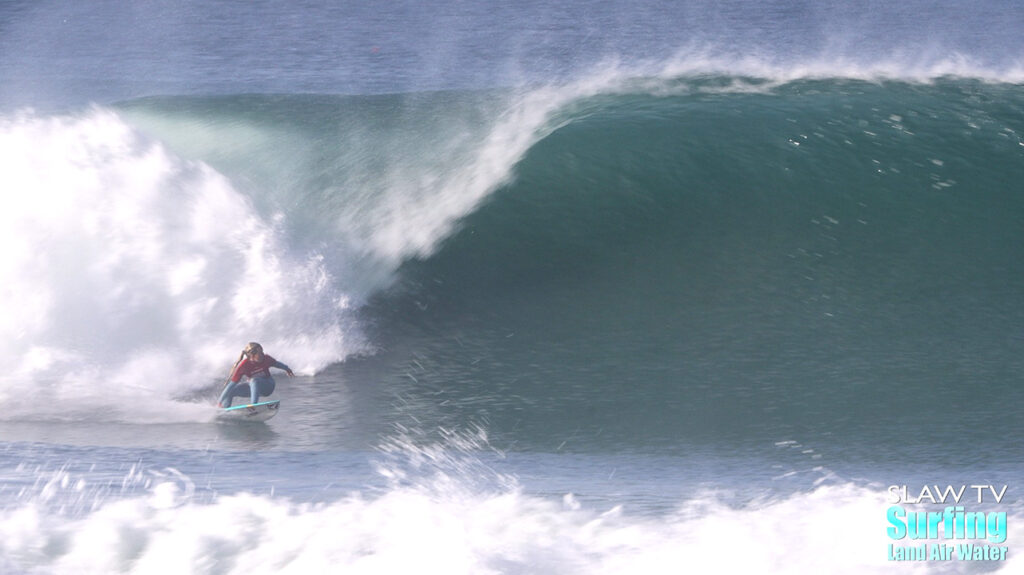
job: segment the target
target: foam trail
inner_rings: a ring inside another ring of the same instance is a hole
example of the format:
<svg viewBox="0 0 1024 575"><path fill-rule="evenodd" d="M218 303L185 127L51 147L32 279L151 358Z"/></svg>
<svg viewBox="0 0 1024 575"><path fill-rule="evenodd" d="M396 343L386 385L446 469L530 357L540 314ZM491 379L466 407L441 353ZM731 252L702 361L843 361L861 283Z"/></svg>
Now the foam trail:
<svg viewBox="0 0 1024 575"><path fill-rule="evenodd" d="M6 343L0 357L7 370L0 385L0 398L17 400L16 417L91 408L167 398L210 384L211 375L225 371L243 342L256 339L298 368L309 372L343 357L360 346L342 320L348 300L332 290L329 274L315 254L292 254L281 239L282 214L265 220L227 180L203 164L181 161L160 145L141 137L111 112L97 109L79 117L44 118L28 113L0 120L0 186L8 197L7 208L0 213L0 286L0 336Z"/></svg>

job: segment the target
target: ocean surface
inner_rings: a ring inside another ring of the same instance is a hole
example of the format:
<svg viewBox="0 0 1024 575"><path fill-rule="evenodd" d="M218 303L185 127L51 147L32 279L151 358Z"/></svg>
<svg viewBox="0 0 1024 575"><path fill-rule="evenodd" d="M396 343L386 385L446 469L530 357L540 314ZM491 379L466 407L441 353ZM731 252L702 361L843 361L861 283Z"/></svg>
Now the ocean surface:
<svg viewBox="0 0 1024 575"><path fill-rule="evenodd" d="M937 2L640 1L636 2L188 2L9 2L0 3L0 398L0 574L226 574L1024 573L1024 390L1024 6L1015 1ZM276 374L280 414L264 424L218 422L214 404L234 360L248 341L257 341L298 375ZM892 510L940 513L954 505L951 489L962 509L1005 520L959 536L949 528L919 538L894 536ZM1006 551L998 560L899 559L902 548L969 544Z"/></svg>

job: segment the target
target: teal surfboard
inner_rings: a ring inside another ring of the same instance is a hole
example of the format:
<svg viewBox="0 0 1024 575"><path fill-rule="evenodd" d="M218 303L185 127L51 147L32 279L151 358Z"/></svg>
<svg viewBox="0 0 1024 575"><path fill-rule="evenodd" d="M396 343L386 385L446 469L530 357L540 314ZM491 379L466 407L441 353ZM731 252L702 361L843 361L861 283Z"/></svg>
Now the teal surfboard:
<svg viewBox="0 0 1024 575"><path fill-rule="evenodd" d="M275 400L258 403L238 405L227 408L218 409L218 419L236 421L255 421L260 422L265 421L276 415L280 404L279 400Z"/></svg>

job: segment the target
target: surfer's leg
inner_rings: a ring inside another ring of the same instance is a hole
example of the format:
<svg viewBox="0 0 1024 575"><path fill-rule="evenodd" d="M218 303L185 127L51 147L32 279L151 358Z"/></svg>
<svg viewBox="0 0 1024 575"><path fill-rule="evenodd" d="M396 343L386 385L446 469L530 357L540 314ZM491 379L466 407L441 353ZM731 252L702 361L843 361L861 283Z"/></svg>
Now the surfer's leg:
<svg viewBox="0 0 1024 575"><path fill-rule="evenodd" d="M251 392L251 403L258 403L259 397L262 396L268 396L274 391L275 385L275 380L271 377L261 377L259 378L255 378L250 382Z"/></svg>
<svg viewBox="0 0 1024 575"><path fill-rule="evenodd" d="M250 395L250 388L254 387L247 383L235 383L233 382L228 384L222 393L219 402L220 407L225 408L230 407L234 397L245 397Z"/></svg>
<svg viewBox="0 0 1024 575"><path fill-rule="evenodd" d="M233 395L235 389L238 384L234 382L229 382L225 387L220 397L218 402L218 406L222 408L226 408L231 406Z"/></svg>
<svg viewBox="0 0 1024 575"><path fill-rule="evenodd" d="M249 398L252 403L259 403L259 396L270 394L267 390L267 381L274 381L269 378L264 377L262 378L253 378L249 383Z"/></svg>

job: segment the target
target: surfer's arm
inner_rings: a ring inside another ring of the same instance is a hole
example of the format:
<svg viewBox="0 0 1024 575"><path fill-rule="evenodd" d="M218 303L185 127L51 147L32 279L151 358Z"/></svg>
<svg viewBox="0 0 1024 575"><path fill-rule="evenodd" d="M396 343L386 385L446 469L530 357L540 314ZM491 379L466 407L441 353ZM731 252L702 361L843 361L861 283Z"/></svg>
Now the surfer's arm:
<svg viewBox="0 0 1024 575"><path fill-rule="evenodd" d="M283 370L290 376L294 376L293 371L285 364L275 359L271 367L275 367L279 369Z"/></svg>

